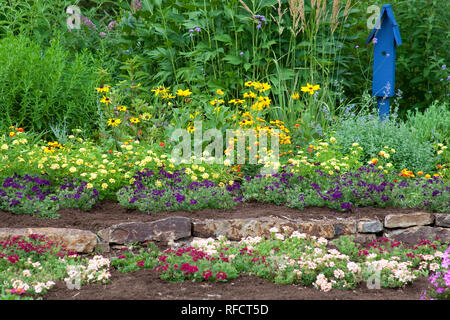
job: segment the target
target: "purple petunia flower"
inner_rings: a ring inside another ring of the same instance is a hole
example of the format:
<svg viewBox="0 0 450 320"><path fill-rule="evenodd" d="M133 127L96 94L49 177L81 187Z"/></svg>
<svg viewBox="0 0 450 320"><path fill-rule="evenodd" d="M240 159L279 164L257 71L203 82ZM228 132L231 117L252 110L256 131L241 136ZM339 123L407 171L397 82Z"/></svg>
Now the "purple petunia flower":
<svg viewBox="0 0 450 320"><path fill-rule="evenodd" d="M344 202L342 203L341 204L341 209L348 210L350 210L352 205L350 205L352 204L348 202Z"/></svg>
<svg viewBox="0 0 450 320"><path fill-rule="evenodd" d="M373 38L372 42L373 44L377 44L378 40L377 38Z"/></svg>

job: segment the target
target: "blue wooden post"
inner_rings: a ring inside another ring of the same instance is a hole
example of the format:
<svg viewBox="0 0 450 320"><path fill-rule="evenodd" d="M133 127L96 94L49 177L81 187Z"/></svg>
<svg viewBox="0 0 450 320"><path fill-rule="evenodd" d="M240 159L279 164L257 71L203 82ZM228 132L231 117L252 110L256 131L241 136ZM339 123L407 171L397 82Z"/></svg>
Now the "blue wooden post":
<svg viewBox="0 0 450 320"><path fill-rule="evenodd" d="M394 96L395 92L395 69L396 47L402 44L398 25L394 17L391 4L383 5L383 7L376 25L366 42L367 43L374 42L373 73L373 82L372 95L377 97L380 119L383 120L389 115L390 109L390 98Z"/></svg>

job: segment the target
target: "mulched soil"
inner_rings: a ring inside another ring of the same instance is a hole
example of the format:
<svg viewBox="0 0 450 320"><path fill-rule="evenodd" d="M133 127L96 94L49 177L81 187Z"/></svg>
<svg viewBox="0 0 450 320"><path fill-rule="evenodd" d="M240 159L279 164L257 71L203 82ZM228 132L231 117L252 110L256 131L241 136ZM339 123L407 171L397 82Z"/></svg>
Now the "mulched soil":
<svg viewBox="0 0 450 320"><path fill-rule="evenodd" d="M188 281L177 283L172 283L159 279L157 271L148 269L143 269L135 272L122 274L115 270L112 271L111 284L95 284L84 286L79 290L71 290L66 287L65 283L59 282L50 290L44 298L46 300L418 300L423 291L427 288L429 282L424 278L419 279L403 288L395 289L384 288L380 289L368 289L366 284L362 284L355 290L340 290L334 289L328 292L322 292L312 287L305 287L294 285L275 284L255 276L243 276L225 283L201 283Z"/></svg>
<svg viewBox="0 0 450 320"><path fill-rule="evenodd" d="M79 290L69 290L63 282L58 282L43 299L50 300L417 300L429 283L426 279L422 278L401 289L388 289L370 290L364 283L353 291L335 290L325 293L311 287L303 287L295 285L285 285L275 284L263 279L253 276L242 276L226 283L195 283L188 281L177 283L172 283L159 279L158 273L154 270L144 269L133 273L123 274L112 268L111 283L105 285L97 284L84 286ZM57 219L46 219L0 211L0 228L50 227L82 229L96 232L117 223L137 221L147 222L175 216L181 216L196 219L253 218L274 216L292 219L312 219L321 220L333 218L372 218L376 217L382 220L387 214L417 212L413 209L382 208L361 208L352 212L345 213L326 208L310 207L300 210L270 204L252 203L241 204L234 210L203 210L195 212L182 211L150 214L150 215L134 210L129 210L112 201L104 201L95 208L89 212L73 209L60 210L61 217ZM116 255L115 250L107 256Z"/></svg>
<svg viewBox="0 0 450 320"><path fill-rule="evenodd" d="M321 220L352 217L357 218L365 217L369 218L378 217L381 221L387 214L418 212L414 209L384 208L385 209L368 207L345 213L326 208L316 207L310 207L300 210L290 208L271 204L253 203L239 204L235 210L218 210L208 209L194 212L182 211L147 214L134 210L129 210L117 203L110 201L104 201L89 212L84 212L77 209L64 209L59 211L61 215L59 219L54 219L38 218L27 215L21 215L13 214L8 212L0 211L0 228L50 227L63 228L72 228L85 230L89 230L94 232L118 223L139 221L143 222L147 222L175 216L187 217L193 219L255 218L272 216L293 219L301 219L308 220L310 219Z"/></svg>

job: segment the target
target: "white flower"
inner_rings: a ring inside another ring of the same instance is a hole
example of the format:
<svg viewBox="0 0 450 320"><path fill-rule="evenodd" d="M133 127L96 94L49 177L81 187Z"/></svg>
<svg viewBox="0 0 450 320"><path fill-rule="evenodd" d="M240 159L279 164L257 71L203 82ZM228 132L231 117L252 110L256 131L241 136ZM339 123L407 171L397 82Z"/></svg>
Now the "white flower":
<svg viewBox="0 0 450 320"><path fill-rule="evenodd" d="M275 227L273 227L268 230L272 233L278 233L279 231L279 229Z"/></svg>
<svg viewBox="0 0 450 320"><path fill-rule="evenodd" d="M25 270L23 270L23 276L26 277L30 277L31 276L31 272L27 269Z"/></svg>
<svg viewBox="0 0 450 320"><path fill-rule="evenodd" d="M276 234L275 235L275 239L282 240L284 240L284 235L278 233Z"/></svg>
<svg viewBox="0 0 450 320"><path fill-rule="evenodd" d="M339 269L335 269L333 273L335 277L335 278L340 279L344 278L345 276L345 275L344 271L343 271Z"/></svg>

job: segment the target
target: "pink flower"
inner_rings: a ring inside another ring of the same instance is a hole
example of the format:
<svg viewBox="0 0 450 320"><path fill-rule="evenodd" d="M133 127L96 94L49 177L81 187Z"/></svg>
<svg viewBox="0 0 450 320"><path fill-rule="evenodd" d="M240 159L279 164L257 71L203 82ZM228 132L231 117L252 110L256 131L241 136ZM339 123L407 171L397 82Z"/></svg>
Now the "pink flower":
<svg viewBox="0 0 450 320"><path fill-rule="evenodd" d="M26 290L19 288L17 289L13 289L12 288L11 293L16 294L22 295L22 294L26 293Z"/></svg>

